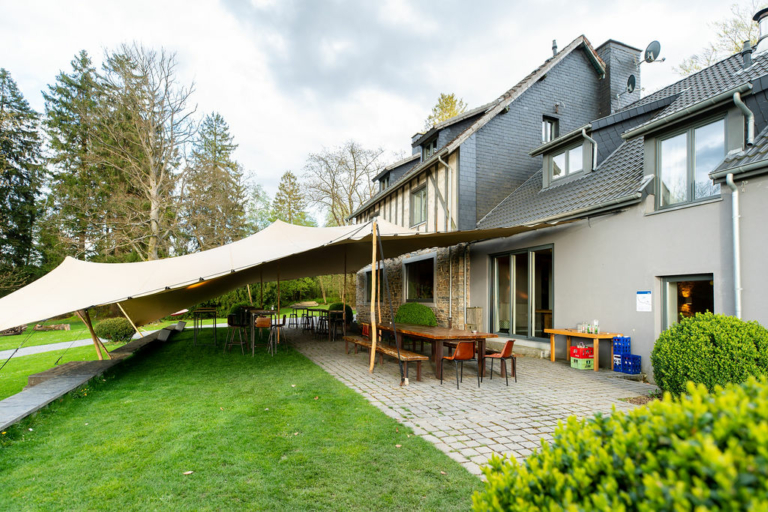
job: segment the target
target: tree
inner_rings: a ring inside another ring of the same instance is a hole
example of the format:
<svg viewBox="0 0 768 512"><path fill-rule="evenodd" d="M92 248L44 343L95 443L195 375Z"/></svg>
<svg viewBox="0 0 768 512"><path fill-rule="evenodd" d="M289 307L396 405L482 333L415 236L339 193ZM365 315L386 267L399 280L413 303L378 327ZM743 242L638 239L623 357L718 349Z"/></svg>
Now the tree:
<svg viewBox="0 0 768 512"><path fill-rule="evenodd" d="M254 182L248 186L248 198L246 208L246 224L248 234L252 234L267 228L272 221L273 215L271 205L271 200L268 194L264 189L261 184Z"/></svg>
<svg viewBox="0 0 768 512"><path fill-rule="evenodd" d="M202 123L192 151L187 176L187 189L183 206L185 227L185 234L189 236L197 250L204 250L222 245L240 239L245 233L246 224L245 211L246 190L243 181L243 173L239 165L233 158L233 153L237 147L229 131L229 127L222 116L216 112L207 116Z"/></svg>
<svg viewBox="0 0 768 512"><path fill-rule="evenodd" d="M303 192L299 186L296 176L290 171L286 171L281 178L276 195L274 197L272 210L274 218L293 224L307 226L316 226L315 220L306 212L307 202Z"/></svg>
<svg viewBox="0 0 768 512"><path fill-rule="evenodd" d="M386 166L382 160L383 149L367 149L353 141L348 141L342 146L330 150L326 149L318 153L311 153L304 167L304 175L307 185L307 198L310 204L326 212L327 219L326 224L339 226L347 224L347 217L376 192L373 178Z"/></svg>
<svg viewBox="0 0 768 512"><path fill-rule="evenodd" d="M441 93L436 104L432 109L431 113L425 121L425 130L431 129L434 125L452 118L465 112L467 107L466 103L461 99L457 99L454 93L449 94Z"/></svg>
<svg viewBox="0 0 768 512"><path fill-rule="evenodd" d="M41 159L40 139L38 133L38 114L31 109L7 70L0 68L0 205L2 213L2 222L0 222L0 271L6 272L18 270L33 263L34 249L34 238L33 233L38 214L37 200L40 195L43 179L43 170Z"/></svg>
<svg viewBox="0 0 768 512"><path fill-rule="evenodd" d="M48 92L43 92L45 103L45 129L48 136L51 152L48 162L53 170L49 197L51 221L56 225L58 238L64 242L66 254L82 257L92 254L102 248L99 242L105 234L105 224L110 201L110 187L114 185L115 173L98 162L94 141L97 122L97 104L99 89L97 73L87 52L83 50L71 61L72 74L61 72L53 85L48 85Z"/></svg>
<svg viewBox="0 0 768 512"><path fill-rule="evenodd" d="M119 213L112 218L116 231L115 244L128 246L143 260L158 259L161 250L167 250L170 236L177 231L180 219L176 213L183 198L177 194L184 174L179 169L184 145L190 142L195 132L191 117L195 110L187 106L195 85L184 87L177 84L175 54L147 49L135 43L131 45L122 44L116 51L107 53L101 85L102 97L99 102L99 118L98 141L104 164L112 167L125 178L125 185L112 191L111 200Z"/></svg>
<svg viewBox="0 0 768 512"><path fill-rule="evenodd" d="M749 41L753 47L757 44L759 33L759 25L752 20L753 16L760 8L760 2L752 0L743 4L731 4L731 17L721 21L716 21L710 25L716 30L715 41L710 43L700 53L683 60L679 65L673 68L679 75L687 76L713 64L721 59L740 52L743 48L744 41Z"/></svg>

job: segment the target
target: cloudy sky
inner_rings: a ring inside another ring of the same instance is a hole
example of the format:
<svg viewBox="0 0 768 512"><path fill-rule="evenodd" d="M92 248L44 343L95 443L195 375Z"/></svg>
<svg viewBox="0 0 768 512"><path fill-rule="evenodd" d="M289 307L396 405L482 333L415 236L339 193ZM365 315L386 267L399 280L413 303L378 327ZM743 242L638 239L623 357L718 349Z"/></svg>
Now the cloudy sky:
<svg viewBox="0 0 768 512"><path fill-rule="evenodd" d="M42 91L82 48L100 63L105 50L123 42L139 41L146 46L163 47L177 53L181 81L195 83L194 101L200 114L218 110L229 123L239 145L236 157L272 194L284 170L300 171L308 154L353 138L366 146L410 153L410 136L419 130L440 92L454 92L472 107L493 100L549 57L553 38L561 48L582 33L596 46L611 38L642 48L655 38L661 42L665 63L642 66L642 83L646 93L678 79L671 68L713 38L710 22L728 16L730 0L666 1L647 0L575 2L571 1L453 0L427 1L391 0L363 1L328 0L122 1L36 1L0 0L0 66L9 70L33 108L43 111Z"/></svg>

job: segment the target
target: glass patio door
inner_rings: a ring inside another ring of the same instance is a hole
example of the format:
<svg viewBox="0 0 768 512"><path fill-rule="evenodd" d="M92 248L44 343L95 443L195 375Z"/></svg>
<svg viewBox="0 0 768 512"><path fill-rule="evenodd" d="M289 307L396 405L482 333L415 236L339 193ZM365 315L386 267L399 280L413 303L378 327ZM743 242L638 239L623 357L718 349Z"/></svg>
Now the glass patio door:
<svg viewBox="0 0 768 512"><path fill-rule="evenodd" d="M493 322L493 328L494 332L505 333L510 334L510 307L511 289L510 256L503 256L494 259L494 277Z"/></svg>

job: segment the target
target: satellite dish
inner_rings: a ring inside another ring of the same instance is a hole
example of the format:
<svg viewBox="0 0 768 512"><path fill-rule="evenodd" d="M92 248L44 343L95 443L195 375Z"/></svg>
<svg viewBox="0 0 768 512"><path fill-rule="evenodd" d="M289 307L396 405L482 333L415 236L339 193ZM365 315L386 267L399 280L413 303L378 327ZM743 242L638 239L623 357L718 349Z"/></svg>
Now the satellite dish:
<svg viewBox="0 0 768 512"><path fill-rule="evenodd" d="M645 63L651 63L655 61L659 55L661 47L659 41L652 41L648 46L645 51L644 58Z"/></svg>
<svg viewBox="0 0 768 512"><path fill-rule="evenodd" d="M626 93L627 92L629 94L633 93L636 87L636 79L635 75L630 75L627 81Z"/></svg>

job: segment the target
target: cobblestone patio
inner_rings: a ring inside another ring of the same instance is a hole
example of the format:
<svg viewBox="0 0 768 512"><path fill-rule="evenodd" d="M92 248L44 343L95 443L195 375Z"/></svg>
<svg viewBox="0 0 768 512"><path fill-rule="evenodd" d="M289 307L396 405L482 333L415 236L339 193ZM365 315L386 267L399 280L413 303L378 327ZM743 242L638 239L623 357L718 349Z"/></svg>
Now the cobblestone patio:
<svg viewBox="0 0 768 512"><path fill-rule="evenodd" d="M508 388L500 376L496 364L493 381L486 377L478 390L476 376L477 364L465 363L464 378L460 391L456 389L453 366L446 363L443 386L436 379L432 365L425 362L421 382L416 381L415 365L410 371L410 386L400 387L397 360L385 357L383 366L377 365L373 374L368 373L368 354L362 353L345 355L344 342L319 341L293 331L290 341L299 351L350 388L360 393L387 415L400 421L466 467L473 474L481 474L480 467L485 464L493 453L506 455L521 460L540 444L540 439L550 439L558 422L572 415L580 417L590 416L597 412L611 412L613 406L619 411L636 407L619 399L646 395L656 388L651 385L619 378L609 371L578 371L559 362L527 357L518 357L518 383L511 380Z"/></svg>

